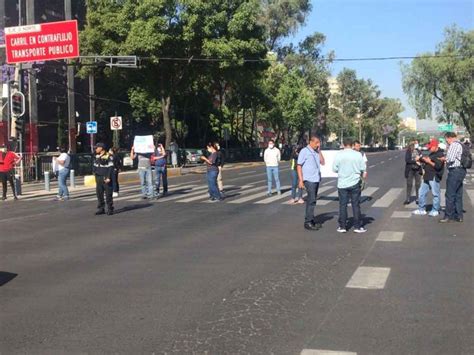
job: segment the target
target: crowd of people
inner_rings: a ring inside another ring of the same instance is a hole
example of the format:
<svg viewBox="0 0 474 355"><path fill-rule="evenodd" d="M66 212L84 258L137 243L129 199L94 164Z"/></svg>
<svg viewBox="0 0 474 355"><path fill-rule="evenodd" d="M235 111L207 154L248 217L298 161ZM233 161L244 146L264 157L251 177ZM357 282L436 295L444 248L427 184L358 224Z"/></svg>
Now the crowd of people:
<svg viewBox="0 0 474 355"><path fill-rule="evenodd" d="M444 216L439 223L463 222L463 182L466 175L466 170L472 166L472 158L469 145L460 142L455 133L447 132L445 135L447 146L432 138L424 151L416 141L411 142L406 149L405 158L406 196L404 205L412 204L412 195L414 187L417 207L412 213L416 215L440 216L441 210L441 182L447 169L446 188L446 206ZM361 149L361 143L346 137L343 143L343 148L335 156L331 169L337 176L337 183L339 206L338 233L346 233L352 226L355 233L362 233L366 232L360 208L361 194L368 176L366 155ZM320 140L317 136L312 136L306 146L297 146L293 148L290 161L291 195L290 204L306 204L303 228L309 230L318 230L322 227L315 216L315 211L321 179L321 167L326 164ZM98 206L96 215L114 214L113 198L120 195L119 174L122 169L123 162L116 148L107 150L105 144L99 142L95 147L95 153L93 161L93 173L95 177ZM153 153L138 153L131 147L131 159L136 159L142 198L147 199L161 198L168 194L167 152L163 144L157 143ZM223 201L225 197L223 179L224 155L218 143L208 143L201 159L206 166L209 198L212 201ZM281 195L280 171L281 153L274 141L270 140L263 154L267 179L267 196L273 196L273 184L277 195ZM15 167L22 158L4 145L0 149L0 180L2 184L3 200L7 199L7 184L11 186L13 198L17 199L14 177ZM64 201L69 199L67 180L70 173L71 158L65 147L59 147L59 156L53 159L53 169L58 179L58 191L57 200ZM353 225L349 226L347 210L350 201L352 207ZM427 211L427 197L430 192L433 199L431 210ZM152 166L156 172L154 179Z"/></svg>

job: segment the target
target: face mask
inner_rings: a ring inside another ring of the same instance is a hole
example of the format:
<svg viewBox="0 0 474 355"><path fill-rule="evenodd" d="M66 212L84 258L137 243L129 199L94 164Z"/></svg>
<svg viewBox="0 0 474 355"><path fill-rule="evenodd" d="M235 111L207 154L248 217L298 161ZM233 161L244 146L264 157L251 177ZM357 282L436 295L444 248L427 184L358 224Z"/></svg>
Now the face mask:
<svg viewBox="0 0 474 355"><path fill-rule="evenodd" d="M415 144L415 148L418 149L419 148L419 144Z"/></svg>
<svg viewBox="0 0 474 355"><path fill-rule="evenodd" d="M269 144L269 146L268 146L271 150L272 148L273 150L274 146L273 144Z"/></svg>

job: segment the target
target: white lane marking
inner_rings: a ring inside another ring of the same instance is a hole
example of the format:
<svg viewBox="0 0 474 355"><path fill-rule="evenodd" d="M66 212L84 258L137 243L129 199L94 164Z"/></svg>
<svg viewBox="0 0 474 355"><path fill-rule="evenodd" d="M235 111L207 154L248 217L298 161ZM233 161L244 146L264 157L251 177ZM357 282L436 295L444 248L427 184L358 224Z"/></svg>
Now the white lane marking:
<svg viewBox="0 0 474 355"><path fill-rule="evenodd" d="M278 201L282 199L287 198L291 195L291 190L286 192L281 194L282 195L277 195L255 202L255 204L268 204L273 202ZM283 190L283 187L282 188Z"/></svg>
<svg viewBox="0 0 474 355"><path fill-rule="evenodd" d="M267 192L266 187L262 187L259 189L264 189L264 191L249 196L243 197L233 200L229 201L229 203L234 204L238 204L254 200L258 199L267 195ZM290 186L283 186L280 188L285 189L289 187Z"/></svg>
<svg viewBox="0 0 474 355"><path fill-rule="evenodd" d="M404 189L400 188L391 188L386 194L376 201L375 202L372 206L373 207L380 207L385 208L390 206L398 197L402 191Z"/></svg>
<svg viewBox="0 0 474 355"><path fill-rule="evenodd" d="M320 186L325 186L329 184L337 182L337 179L333 179L328 181L327 181L323 183L320 183Z"/></svg>
<svg viewBox="0 0 474 355"><path fill-rule="evenodd" d="M10 221L17 220L23 220L31 218L45 215L49 215L49 212L41 212L43 213L39 213L31 215L24 215L16 217L12 217L3 219L0 219L0 222Z"/></svg>
<svg viewBox="0 0 474 355"><path fill-rule="evenodd" d="M380 164L384 164L385 162L386 161L381 161Z"/></svg>
<svg viewBox="0 0 474 355"><path fill-rule="evenodd" d="M370 165L369 168L372 168L376 166L377 165Z"/></svg>
<svg viewBox="0 0 474 355"><path fill-rule="evenodd" d="M402 241L404 236L404 232L390 231L381 231L378 236L376 240L378 241L385 242L400 242Z"/></svg>
<svg viewBox="0 0 474 355"><path fill-rule="evenodd" d="M257 173L257 171L250 171L248 172L244 172L237 174L240 175L247 175Z"/></svg>
<svg viewBox="0 0 474 355"><path fill-rule="evenodd" d="M174 194L163 198L158 199L157 202L163 203L164 202L176 200L183 198L184 198L197 195L202 193L203 191L208 189L208 185L205 185L191 190L191 192L187 192L179 193L175 195Z"/></svg>
<svg viewBox="0 0 474 355"><path fill-rule="evenodd" d="M392 161L393 158L390 158L387 160Z"/></svg>
<svg viewBox="0 0 474 355"><path fill-rule="evenodd" d="M183 203L186 203L201 200L209 198L209 195L207 191L203 193L203 191L201 191L196 195L198 196L188 197L189 195L184 196L180 196L182 197L175 202ZM234 185L229 185L225 187L227 189L237 187Z"/></svg>
<svg viewBox="0 0 474 355"><path fill-rule="evenodd" d="M377 187L367 187L366 189L362 191L361 198L367 197L371 197L375 192L379 190L379 188Z"/></svg>
<svg viewBox="0 0 474 355"><path fill-rule="evenodd" d="M326 196L325 197L324 195L325 199L318 199L317 204L318 205L323 206L329 204L329 203L337 201L338 194L338 190L335 191Z"/></svg>
<svg viewBox="0 0 474 355"><path fill-rule="evenodd" d="M467 193L470 200L471 200L471 203L474 207L474 190L466 190Z"/></svg>
<svg viewBox="0 0 474 355"><path fill-rule="evenodd" d="M244 195L252 192L253 191L261 190L265 188L260 186L261 187L254 188L254 185L252 184L248 185L244 185L240 187L240 189L229 191L227 192L230 194L234 193L238 193L240 197L240 195ZM212 201L208 199L209 197L210 196L206 195L206 200L201 202L204 203L213 203L216 201ZM224 199L226 199L226 197L224 194ZM182 201L178 201L176 202L180 202ZM231 198L232 196L228 197Z"/></svg>
<svg viewBox="0 0 474 355"><path fill-rule="evenodd" d="M385 288L386 282L390 273L391 269L390 268L376 267L366 267L360 266L355 272L351 278L346 286L348 288L353 288L368 289L372 290Z"/></svg>
<svg viewBox="0 0 474 355"><path fill-rule="evenodd" d="M336 351L327 350L315 349L305 349L299 354L302 355L357 355L357 353L356 352Z"/></svg>
<svg viewBox="0 0 474 355"><path fill-rule="evenodd" d="M411 211L394 211L391 217L392 218L411 218L413 214L412 213Z"/></svg>

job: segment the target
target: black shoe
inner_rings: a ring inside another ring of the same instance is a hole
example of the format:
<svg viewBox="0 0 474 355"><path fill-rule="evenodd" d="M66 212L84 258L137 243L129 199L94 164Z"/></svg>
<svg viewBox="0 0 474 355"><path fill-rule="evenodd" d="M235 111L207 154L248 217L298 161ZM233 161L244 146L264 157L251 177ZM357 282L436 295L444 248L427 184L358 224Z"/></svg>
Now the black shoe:
<svg viewBox="0 0 474 355"><path fill-rule="evenodd" d="M440 223L451 223L455 222L455 220L447 218L444 218L438 221Z"/></svg>
<svg viewBox="0 0 474 355"><path fill-rule="evenodd" d="M322 224L314 222L312 222L312 225L317 228L320 229L322 228Z"/></svg>
<svg viewBox="0 0 474 355"><path fill-rule="evenodd" d="M18 200L18 197L16 196L15 195L13 199L15 200Z"/></svg>
<svg viewBox="0 0 474 355"><path fill-rule="evenodd" d="M106 214L110 216L114 214L114 211L113 210L109 210L106 212L108 213Z"/></svg>
<svg viewBox="0 0 474 355"><path fill-rule="evenodd" d="M313 224L311 223L306 223L305 222L304 227L306 230L316 231L320 229L320 225Z"/></svg>
<svg viewBox="0 0 474 355"><path fill-rule="evenodd" d="M417 198L415 201L417 205L419 204L419 200Z"/></svg>
<svg viewBox="0 0 474 355"><path fill-rule="evenodd" d="M104 215L105 214L105 210L101 209L103 210L99 210L94 214L97 215Z"/></svg>
<svg viewBox="0 0 474 355"><path fill-rule="evenodd" d="M2 197L3 202L4 201L7 200L7 197Z"/></svg>
<svg viewBox="0 0 474 355"><path fill-rule="evenodd" d="M459 223L463 223L463 219L462 218L458 218L454 220Z"/></svg>
<svg viewBox="0 0 474 355"><path fill-rule="evenodd" d="M412 202L409 200L405 200L403 204L406 205L408 205Z"/></svg>

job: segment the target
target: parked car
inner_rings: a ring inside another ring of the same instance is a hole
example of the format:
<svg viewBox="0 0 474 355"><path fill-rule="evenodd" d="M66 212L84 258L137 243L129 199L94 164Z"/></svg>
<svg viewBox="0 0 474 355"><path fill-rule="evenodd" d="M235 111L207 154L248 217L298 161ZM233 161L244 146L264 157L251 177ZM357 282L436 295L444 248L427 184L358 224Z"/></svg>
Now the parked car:
<svg viewBox="0 0 474 355"><path fill-rule="evenodd" d="M202 150L198 149L184 149L186 156L186 157L185 165L189 165L200 164L204 162L201 159L202 154Z"/></svg>

